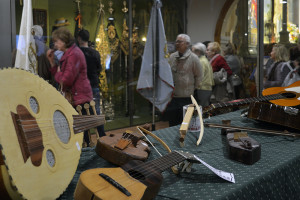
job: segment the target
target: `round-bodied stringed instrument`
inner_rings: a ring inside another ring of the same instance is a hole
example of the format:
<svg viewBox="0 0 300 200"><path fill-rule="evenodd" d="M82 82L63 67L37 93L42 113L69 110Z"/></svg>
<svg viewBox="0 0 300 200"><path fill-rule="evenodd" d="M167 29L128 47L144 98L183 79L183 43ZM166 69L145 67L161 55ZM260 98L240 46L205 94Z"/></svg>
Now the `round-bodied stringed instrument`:
<svg viewBox="0 0 300 200"><path fill-rule="evenodd" d="M74 176L80 157L83 138L82 131L91 128L86 126L89 121L93 128L99 124L99 119L91 118L94 116L79 116L78 114L68 102L55 88L39 77L31 73L24 70L14 69L5 69L0 71L0 83L1 87L0 98L0 108L1 112L0 119L0 143L1 145L0 158L1 169L0 174L0 194L1 198L20 199L56 199L66 188Z"/></svg>
<svg viewBox="0 0 300 200"><path fill-rule="evenodd" d="M142 135L130 131L126 131L123 133L119 133L107 135L102 137L97 140L97 144L95 150L98 155L104 159L116 165L121 166L128 162L132 160L139 160L144 161L148 158L150 151L148 144L142 140Z"/></svg>

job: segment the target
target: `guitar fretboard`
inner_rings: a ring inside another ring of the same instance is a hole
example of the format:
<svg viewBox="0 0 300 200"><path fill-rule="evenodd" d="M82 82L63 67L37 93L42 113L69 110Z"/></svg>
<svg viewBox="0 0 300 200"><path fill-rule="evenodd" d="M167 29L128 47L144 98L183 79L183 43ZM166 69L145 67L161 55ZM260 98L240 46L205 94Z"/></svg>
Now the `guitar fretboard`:
<svg viewBox="0 0 300 200"><path fill-rule="evenodd" d="M73 119L74 123L73 122L74 133L79 133L91 129L89 128L94 128L105 123L105 116L103 115L73 115Z"/></svg>
<svg viewBox="0 0 300 200"><path fill-rule="evenodd" d="M185 157L177 152L174 151L160 158L144 163L139 166L139 167L145 168L149 167L153 169L157 169L161 172L162 172L171 167L187 159ZM143 166L144 164L144 167Z"/></svg>
<svg viewBox="0 0 300 200"><path fill-rule="evenodd" d="M256 97L244 99L240 99L227 102L222 102L214 104L212 104L208 106L203 109L203 113L209 112L210 111L214 109L226 107L232 106L236 106L249 104L253 102L264 101L268 101L272 100L283 99L288 98L280 94L272 94L274 95L269 95L260 97Z"/></svg>

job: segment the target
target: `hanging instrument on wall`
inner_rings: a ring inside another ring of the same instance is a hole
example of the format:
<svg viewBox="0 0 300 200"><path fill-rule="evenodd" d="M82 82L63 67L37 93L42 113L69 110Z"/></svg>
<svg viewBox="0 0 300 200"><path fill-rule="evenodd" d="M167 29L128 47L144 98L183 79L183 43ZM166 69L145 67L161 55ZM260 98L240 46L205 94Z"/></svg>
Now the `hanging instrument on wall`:
<svg viewBox="0 0 300 200"><path fill-rule="evenodd" d="M18 69L4 69L0 71L0 84L2 85L0 95L0 107L1 111L0 120L1 127L0 134L0 141L1 147L0 162L1 166L0 175L0 193L1 199L55 199L64 192L74 175L80 158L83 136L82 131L105 123L104 116L80 116L62 95L51 85L39 77L27 71Z"/></svg>
<svg viewBox="0 0 300 200"><path fill-rule="evenodd" d="M274 104L281 106L295 106L300 104L300 81L298 81L286 87L274 87L265 89L262 93L264 95L261 97L256 97L243 99L239 99L227 102L222 102L214 104L212 104L203 108L202 111L204 113L208 113L213 110L216 109L220 109L226 107L238 106L243 105L247 105L254 102L264 102L268 101ZM180 143L183 143L185 138L186 132L182 131L180 131ZM199 140L201 141L201 133L198 138L197 145ZM203 126L201 126L201 131L203 128ZM185 120L184 123L188 123Z"/></svg>
<svg viewBox="0 0 300 200"><path fill-rule="evenodd" d="M79 0L77 0L73 1L77 4L77 8L75 20L76 23L75 28L74 37L77 38L77 36L80 30L82 30L82 25L81 23L82 17L80 9L80 5L81 1Z"/></svg>

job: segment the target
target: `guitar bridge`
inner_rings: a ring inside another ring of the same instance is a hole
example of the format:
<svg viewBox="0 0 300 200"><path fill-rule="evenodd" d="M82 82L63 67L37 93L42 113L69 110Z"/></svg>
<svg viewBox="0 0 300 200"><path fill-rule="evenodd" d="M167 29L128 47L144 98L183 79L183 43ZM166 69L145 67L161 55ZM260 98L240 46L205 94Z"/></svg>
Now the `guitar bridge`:
<svg viewBox="0 0 300 200"><path fill-rule="evenodd" d="M40 166L40 165L42 161L42 155L44 148L42 138L42 133L37 123L35 118L31 115L27 109L27 108L22 105L18 105L17 108L17 114L11 112L12 119L14 124L19 143L22 155L25 163L30 156L31 158L32 164L35 166Z"/></svg>
<svg viewBox="0 0 300 200"><path fill-rule="evenodd" d="M131 193L125 188L116 181L109 176L103 173L100 173L99 176L100 176L105 179L105 180L111 184L127 196L131 196Z"/></svg>

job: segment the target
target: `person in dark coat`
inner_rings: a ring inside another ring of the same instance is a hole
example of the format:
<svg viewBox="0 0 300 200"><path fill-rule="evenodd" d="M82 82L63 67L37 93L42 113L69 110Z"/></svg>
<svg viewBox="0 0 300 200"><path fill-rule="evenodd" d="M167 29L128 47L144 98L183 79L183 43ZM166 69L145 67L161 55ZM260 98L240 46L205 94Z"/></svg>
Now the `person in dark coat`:
<svg viewBox="0 0 300 200"><path fill-rule="evenodd" d="M102 69L100 56L99 52L89 46L89 32L83 29L78 32L77 40L80 47L85 57L87 65L87 73L92 89L93 94L93 98L95 102L96 111L98 115L101 113L100 108L100 90L99 83L100 83L99 79L100 73ZM102 124L101 126L97 127L98 132L100 137L105 136L104 127Z"/></svg>

